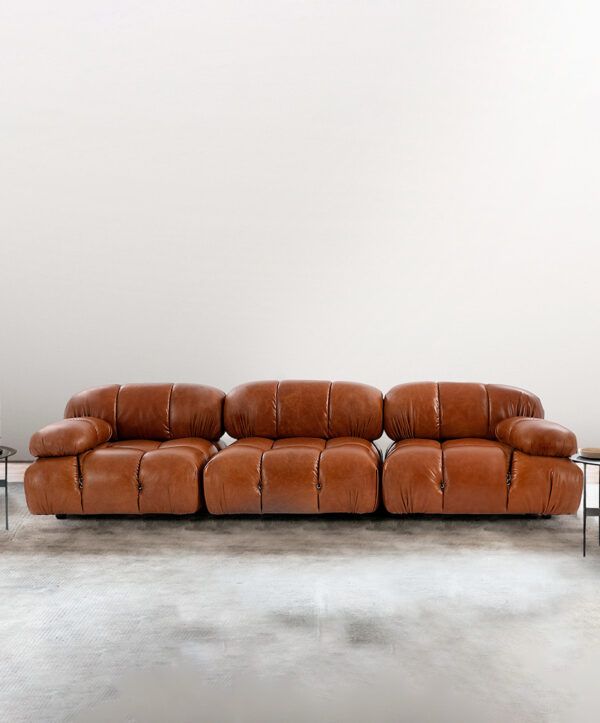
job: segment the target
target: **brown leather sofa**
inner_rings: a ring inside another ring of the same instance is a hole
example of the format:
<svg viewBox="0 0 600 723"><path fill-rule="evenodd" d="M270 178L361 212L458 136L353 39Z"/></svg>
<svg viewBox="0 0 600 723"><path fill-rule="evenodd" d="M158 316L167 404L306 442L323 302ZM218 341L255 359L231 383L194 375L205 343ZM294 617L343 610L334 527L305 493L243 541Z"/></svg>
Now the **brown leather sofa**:
<svg viewBox="0 0 600 723"><path fill-rule="evenodd" d="M312 513L368 513L377 510L381 491L385 508L391 513L566 514L577 512L582 490L582 471L567 458L576 451L576 437L564 427L544 420L540 399L527 391L496 385L427 382L396 385L383 399L380 390L359 383L314 381L268 381L243 384L226 395L211 387L187 384L149 384L111 385L82 392L68 401L64 420L40 430L31 438L30 451L37 459L25 472L25 489L28 507L33 514L185 514L207 509L211 514ZM383 427L393 442L383 464L373 441L381 436ZM223 450L220 440L224 430L237 440Z"/></svg>
<svg viewBox="0 0 600 723"><path fill-rule="evenodd" d="M130 384L124 386L112 385L89 390L74 396L67 404L64 420L46 427L32 436L29 451L38 458L26 471L24 483L28 507L33 514L137 514L154 513L187 514L203 509L200 478L205 464L219 450L218 441L222 435L222 412L224 393L211 387L188 384Z"/></svg>
<svg viewBox="0 0 600 723"><path fill-rule="evenodd" d="M225 396L224 421L226 432L237 440L210 460L204 471L204 490L207 508L212 514L309 513L370 513L378 508L380 454L372 442L382 435L383 393L372 387L358 383L315 381L267 381L243 384Z"/></svg>
<svg viewBox="0 0 600 723"><path fill-rule="evenodd" d="M564 427L543 419L544 412L539 398L526 391L510 387L488 384L423 382L398 385L386 394L384 406L384 423L386 434L395 442L387 451L382 474L382 496L385 507L390 513L511 514L570 514L577 512L582 492L582 471L568 457L578 449L575 435Z"/></svg>

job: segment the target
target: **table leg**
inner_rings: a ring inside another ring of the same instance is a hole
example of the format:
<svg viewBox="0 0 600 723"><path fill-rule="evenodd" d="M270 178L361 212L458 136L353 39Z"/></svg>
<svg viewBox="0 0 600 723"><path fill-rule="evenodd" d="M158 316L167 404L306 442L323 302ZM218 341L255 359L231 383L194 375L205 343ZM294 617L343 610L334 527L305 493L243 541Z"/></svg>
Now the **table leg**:
<svg viewBox="0 0 600 723"><path fill-rule="evenodd" d="M8 458L5 458L5 475L4 473L5 481L5 529L7 530L9 529L8 516L8 462Z"/></svg>
<svg viewBox="0 0 600 723"><path fill-rule="evenodd" d="M587 506L586 481L587 464L583 463L583 525L583 556L586 557L586 528Z"/></svg>

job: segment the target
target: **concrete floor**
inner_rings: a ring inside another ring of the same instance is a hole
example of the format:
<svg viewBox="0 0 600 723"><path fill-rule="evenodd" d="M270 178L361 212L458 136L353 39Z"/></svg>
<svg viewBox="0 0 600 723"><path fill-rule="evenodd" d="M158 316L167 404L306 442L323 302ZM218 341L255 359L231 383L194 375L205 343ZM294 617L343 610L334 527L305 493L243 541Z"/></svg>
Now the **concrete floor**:
<svg viewBox="0 0 600 723"><path fill-rule="evenodd" d="M596 721L597 678L600 673L600 556L595 519L589 529L589 557L581 559L581 517L542 519L474 518L454 519L195 518L180 519L72 518L62 521L31 516L26 512L21 481L23 466L12 466L10 532L0 532L0 718L4 721L469 721Z"/></svg>

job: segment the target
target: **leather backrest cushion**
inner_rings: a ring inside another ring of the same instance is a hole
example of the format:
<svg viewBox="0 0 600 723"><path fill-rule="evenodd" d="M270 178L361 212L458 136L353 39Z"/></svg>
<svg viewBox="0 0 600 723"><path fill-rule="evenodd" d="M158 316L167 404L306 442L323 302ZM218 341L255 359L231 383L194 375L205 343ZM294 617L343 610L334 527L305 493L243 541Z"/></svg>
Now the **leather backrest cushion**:
<svg viewBox="0 0 600 723"><path fill-rule="evenodd" d="M308 437L331 438L345 436L354 436L372 440L381 436L383 403L381 392L373 387L353 382L338 382L287 380L279 382L275 381L253 382L239 386L226 395L224 411L225 428L228 434L238 439L252 436L272 438L295 437Z"/></svg>
<svg viewBox="0 0 600 723"><path fill-rule="evenodd" d="M173 385L171 397L170 418L170 438L198 437L210 440L217 440L223 435L223 406L225 398L225 393L216 388L204 385L179 383Z"/></svg>
<svg viewBox="0 0 600 723"><path fill-rule="evenodd" d="M117 401L117 427L119 439L140 439L165 440L169 438L169 417L170 399L172 384L128 384L121 387Z"/></svg>
<svg viewBox="0 0 600 723"><path fill-rule="evenodd" d="M192 384L130 384L99 387L82 392L71 398L65 410L65 417L92 416L107 420L114 430L113 439L149 439L162 441L175 438L196 437L212 440L220 439L223 431L222 414L225 393L212 387Z"/></svg>
<svg viewBox="0 0 600 723"><path fill-rule="evenodd" d="M482 384L440 382L438 386L440 414L440 438L445 439L453 439L469 437L484 438L488 436L488 404L486 387Z"/></svg>
<svg viewBox="0 0 600 723"><path fill-rule="evenodd" d="M440 439L439 428L440 420L438 386L436 382L401 383L393 388L386 394L384 401L384 427L387 435L393 440L397 440L413 438Z"/></svg>
<svg viewBox="0 0 600 723"><path fill-rule="evenodd" d="M544 412L539 398L530 392L512 387L490 384L443 382L420 382L397 385L387 393L384 402L384 425L386 433L393 440L420 438L441 440L469 437L494 439L496 425L504 419L514 416L523 416L543 418Z"/></svg>

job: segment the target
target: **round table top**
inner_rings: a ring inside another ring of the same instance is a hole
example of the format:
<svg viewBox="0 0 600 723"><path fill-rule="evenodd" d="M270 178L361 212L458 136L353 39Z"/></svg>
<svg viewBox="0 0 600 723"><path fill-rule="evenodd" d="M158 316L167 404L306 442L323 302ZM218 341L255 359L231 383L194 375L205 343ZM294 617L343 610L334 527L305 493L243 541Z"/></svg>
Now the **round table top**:
<svg viewBox="0 0 600 723"><path fill-rule="evenodd" d="M16 454L17 450L10 447L2 446L0 446L0 460L3 459L7 458Z"/></svg>
<svg viewBox="0 0 600 723"><path fill-rule="evenodd" d="M592 458L583 456L579 454L575 454L570 457L571 461L582 463L600 466L600 458Z"/></svg>

